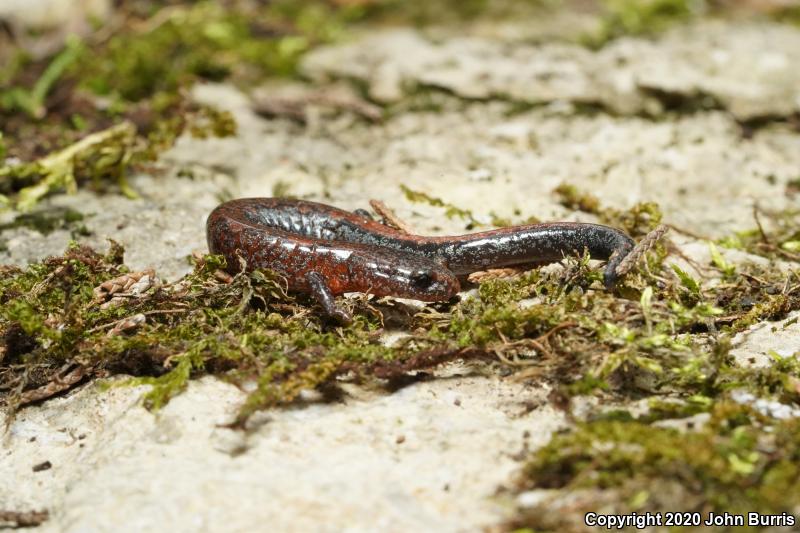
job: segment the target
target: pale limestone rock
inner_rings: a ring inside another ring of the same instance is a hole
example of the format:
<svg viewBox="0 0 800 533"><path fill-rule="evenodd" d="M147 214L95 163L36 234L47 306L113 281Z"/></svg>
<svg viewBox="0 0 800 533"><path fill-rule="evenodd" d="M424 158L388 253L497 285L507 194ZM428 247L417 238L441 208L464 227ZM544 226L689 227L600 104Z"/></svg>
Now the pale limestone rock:
<svg viewBox="0 0 800 533"><path fill-rule="evenodd" d="M707 94L713 99L700 105L714 105L716 100L740 120L791 114L800 111L800 33L797 28L773 24L702 22L686 27L679 27L656 39L621 38L594 52L575 44L548 42L538 44L506 43L501 36L448 37L435 42L410 29L378 34L350 44L323 48L309 55L304 62L304 71L311 77L357 78L368 83L375 98L385 102L402 99L403 90L425 87L443 89L465 98L500 98L533 104L561 100L602 105L617 112L628 114L647 113L658 114L663 110L657 94L697 101Z"/></svg>

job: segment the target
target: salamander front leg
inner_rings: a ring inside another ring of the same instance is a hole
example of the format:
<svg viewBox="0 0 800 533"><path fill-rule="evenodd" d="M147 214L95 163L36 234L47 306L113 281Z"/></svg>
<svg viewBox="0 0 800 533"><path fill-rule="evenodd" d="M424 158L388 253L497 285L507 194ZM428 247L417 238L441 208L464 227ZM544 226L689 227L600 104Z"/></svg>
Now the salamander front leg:
<svg viewBox="0 0 800 533"><path fill-rule="evenodd" d="M311 289L311 293L322 307L326 315L335 319L345 325L352 323L352 316L344 310L336 306L334 297L325 281L324 277L319 272L308 272L306 277Z"/></svg>
<svg viewBox="0 0 800 533"><path fill-rule="evenodd" d="M368 211L362 208L358 208L353 211L354 214L361 216L370 220L374 220L372 214Z"/></svg>

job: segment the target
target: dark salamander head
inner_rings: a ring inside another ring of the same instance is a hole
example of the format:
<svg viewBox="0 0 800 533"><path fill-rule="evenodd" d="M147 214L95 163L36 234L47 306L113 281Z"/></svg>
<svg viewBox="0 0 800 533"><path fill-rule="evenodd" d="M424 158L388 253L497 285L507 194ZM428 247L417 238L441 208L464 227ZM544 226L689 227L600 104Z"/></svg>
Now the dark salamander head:
<svg viewBox="0 0 800 533"><path fill-rule="evenodd" d="M436 262L422 258L405 259L395 258L395 261L374 264L371 277L374 282L367 292L380 296L393 296L424 301L447 301L456 295L460 290L460 285L456 276L448 269Z"/></svg>

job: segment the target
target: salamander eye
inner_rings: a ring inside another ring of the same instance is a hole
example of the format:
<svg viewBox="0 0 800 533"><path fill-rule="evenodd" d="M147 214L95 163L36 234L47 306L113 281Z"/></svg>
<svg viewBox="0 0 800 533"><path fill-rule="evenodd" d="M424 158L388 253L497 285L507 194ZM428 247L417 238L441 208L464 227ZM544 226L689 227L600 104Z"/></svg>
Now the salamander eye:
<svg viewBox="0 0 800 533"><path fill-rule="evenodd" d="M430 273L426 272L417 272L412 275L410 279L411 283L416 287L422 289L430 287L434 280Z"/></svg>

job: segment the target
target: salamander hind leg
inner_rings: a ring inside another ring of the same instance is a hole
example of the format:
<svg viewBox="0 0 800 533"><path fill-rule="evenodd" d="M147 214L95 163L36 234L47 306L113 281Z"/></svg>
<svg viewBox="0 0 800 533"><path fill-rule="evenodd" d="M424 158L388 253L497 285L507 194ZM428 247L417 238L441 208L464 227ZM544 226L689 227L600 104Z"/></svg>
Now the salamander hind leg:
<svg viewBox="0 0 800 533"><path fill-rule="evenodd" d="M346 311L340 308L336 305L334 297L325 281L324 277L319 272L310 272L306 274L306 279L310 286L312 294L318 302L323 308L325 314L335 319L345 325L352 323L352 316Z"/></svg>

